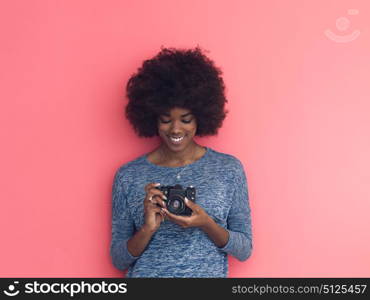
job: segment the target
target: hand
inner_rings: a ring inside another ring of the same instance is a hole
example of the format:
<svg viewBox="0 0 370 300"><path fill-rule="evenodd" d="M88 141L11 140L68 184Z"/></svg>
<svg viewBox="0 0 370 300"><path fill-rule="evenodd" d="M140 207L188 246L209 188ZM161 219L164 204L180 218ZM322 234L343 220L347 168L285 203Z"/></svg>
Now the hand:
<svg viewBox="0 0 370 300"><path fill-rule="evenodd" d="M144 201L144 226L149 230L153 232L157 231L160 225L164 221L165 215L163 210L166 206L162 198L166 199L166 196L159 190L154 188L160 184L150 183L145 186L146 195Z"/></svg>
<svg viewBox="0 0 370 300"><path fill-rule="evenodd" d="M165 216L170 220L184 228L194 227L198 227L202 228L209 224L210 220L210 217L200 206L189 200L185 197L185 205L189 207L192 211L192 215L190 216L181 216L170 213L165 207L163 210L165 212Z"/></svg>

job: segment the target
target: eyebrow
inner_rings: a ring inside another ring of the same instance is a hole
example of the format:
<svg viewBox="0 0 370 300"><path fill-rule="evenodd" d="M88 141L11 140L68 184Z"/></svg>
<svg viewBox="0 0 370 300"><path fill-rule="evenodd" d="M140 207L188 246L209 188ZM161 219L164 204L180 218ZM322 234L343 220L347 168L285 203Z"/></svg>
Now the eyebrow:
<svg viewBox="0 0 370 300"><path fill-rule="evenodd" d="M193 114L190 112L182 115L180 116L183 117ZM163 115L167 116L171 116L170 115L169 113L163 113Z"/></svg>

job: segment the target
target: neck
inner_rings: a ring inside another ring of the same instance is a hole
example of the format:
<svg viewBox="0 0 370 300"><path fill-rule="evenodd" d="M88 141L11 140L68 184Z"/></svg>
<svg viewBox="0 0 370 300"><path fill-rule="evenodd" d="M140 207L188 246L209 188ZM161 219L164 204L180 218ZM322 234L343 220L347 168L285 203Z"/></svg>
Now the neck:
<svg viewBox="0 0 370 300"><path fill-rule="evenodd" d="M176 151L176 152L171 150L163 143L160 145L159 150L164 161L178 163L183 163L192 162L196 155L196 153L199 147L198 143L197 145L194 141L190 144L184 149L180 151Z"/></svg>

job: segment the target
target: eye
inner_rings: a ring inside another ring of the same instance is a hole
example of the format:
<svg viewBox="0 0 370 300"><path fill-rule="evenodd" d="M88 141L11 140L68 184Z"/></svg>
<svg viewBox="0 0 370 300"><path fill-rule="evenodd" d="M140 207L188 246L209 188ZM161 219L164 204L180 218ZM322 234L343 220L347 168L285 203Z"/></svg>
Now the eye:
<svg viewBox="0 0 370 300"><path fill-rule="evenodd" d="M160 122L166 124L171 122L171 120L167 120L167 121L160 118ZM192 119L188 120L182 120L183 123L188 124L192 122Z"/></svg>
<svg viewBox="0 0 370 300"><path fill-rule="evenodd" d="M159 121L162 123L168 123L172 120L171 119L167 120L165 118L167 117L163 116L159 116Z"/></svg>

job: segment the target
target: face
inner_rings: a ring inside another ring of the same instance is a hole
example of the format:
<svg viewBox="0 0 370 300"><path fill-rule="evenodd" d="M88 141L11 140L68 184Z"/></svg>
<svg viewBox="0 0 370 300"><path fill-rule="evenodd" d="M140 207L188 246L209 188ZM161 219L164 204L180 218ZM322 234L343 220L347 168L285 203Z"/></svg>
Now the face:
<svg viewBox="0 0 370 300"><path fill-rule="evenodd" d="M163 141L170 150L175 151L183 150L188 146L194 143L192 138L195 136L197 125L195 117L190 110L182 108L173 108L167 113L159 116L158 121L158 132Z"/></svg>

